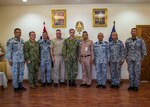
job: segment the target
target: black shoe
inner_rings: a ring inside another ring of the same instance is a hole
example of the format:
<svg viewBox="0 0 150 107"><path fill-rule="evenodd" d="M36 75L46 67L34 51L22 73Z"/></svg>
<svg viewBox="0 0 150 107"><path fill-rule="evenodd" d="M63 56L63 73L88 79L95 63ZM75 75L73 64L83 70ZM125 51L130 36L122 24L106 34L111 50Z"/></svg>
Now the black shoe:
<svg viewBox="0 0 150 107"><path fill-rule="evenodd" d="M58 83L54 83L54 87L58 87Z"/></svg>
<svg viewBox="0 0 150 107"><path fill-rule="evenodd" d="M45 87L46 85L46 83L42 83L42 85L40 86Z"/></svg>
<svg viewBox="0 0 150 107"><path fill-rule="evenodd" d="M89 84L87 84L86 87L88 88L92 85Z"/></svg>
<svg viewBox="0 0 150 107"><path fill-rule="evenodd" d="M54 81L54 80L52 80L51 82L53 85Z"/></svg>
<svg viewBox="0 0 150 107"><path fill-rule="evenodd" d="M80 84L80 87L86 87L88 85L86 84Z"/></svg>
<svg viewBox="0 0 150 107"><path fill-rule="evenodd" d="M75 82L75 80L72 81L72 86L74 87L78 87L77 86Z"/></svg>
<svg viewBox="0 0 150 107"><path fill-rule="evenodd" d="M65 85L63 86L67 85L66 82L59 82L60 85Z"/></svg>
<svg viewBox="0 0 150 107"><path fill-rule="evenodd" d="M110 88L114 88L115 86L116 85L111 85Z"/></svg>
<svg viewBox="0 0 150 107"><path fill-rule="evenodd" d="M138 87L133 87L133 91L138 91Z"/></svg>
<svg viewBox="0 0 150 107"><path fill-rule="evenodd" d="M52 86L52 83L47 83L47 86Z"/></svg>
<svg viewBox="0 0 150 107"><path fill-rule="evenodd" d="M19 83L19 85L18 89L21 90L27 91L26 90L26 88L21 84L23 83Z"/></svg>
<svg viewBox="0 0 150 107"><path fill-rule="evenodd" d="M69 82L69 87L72 87L72 83L70 79Z"/></svg>
<svg viewBox="0 0 150 107"><path fill-rule="evenodd" d="M120 86L119 85L115 85L114 88L119 89Z"/></svg>
<svg viewBox="0 0 150 107"><path fill-rule="evenodd" d="M106 85L102 85L102 88L105 89L106 87Z"/></svg>
<svg viewBox="0 0 150 107"><path fill-rule="evenodd" d="M130 86L128 87L128 91L130 91L134 89L134 87Z"/></svg>
<svg viewBox="0 0 150 107"><path fill-rule="evenodd" d="M101 85L97 85L96 88L101 88L103 86Z"/></svg>
<svg viewBox="0 0 150 107"><path fill-rule="evenodd" d="M14 88L14 92L19 92L20 89L18 88Z"/></svg>

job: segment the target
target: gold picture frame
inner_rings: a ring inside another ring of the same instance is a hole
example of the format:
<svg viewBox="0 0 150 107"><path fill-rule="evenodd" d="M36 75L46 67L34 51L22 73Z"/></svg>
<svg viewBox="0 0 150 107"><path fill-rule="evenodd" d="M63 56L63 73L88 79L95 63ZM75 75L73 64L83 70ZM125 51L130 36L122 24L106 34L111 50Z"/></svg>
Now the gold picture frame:
<svg viewBox="0 0 150 107"><path fill-rule="evenodd" d="M66 9L58 9L56 10L52 10L52 28L66 28Z"/></svg>
<svg viewBox="0 0 150 107"><path fill-rule="evenodd" d="M93 9L93 27L107 27L108 13L107 8L96 8L98 9Z"/></svg>

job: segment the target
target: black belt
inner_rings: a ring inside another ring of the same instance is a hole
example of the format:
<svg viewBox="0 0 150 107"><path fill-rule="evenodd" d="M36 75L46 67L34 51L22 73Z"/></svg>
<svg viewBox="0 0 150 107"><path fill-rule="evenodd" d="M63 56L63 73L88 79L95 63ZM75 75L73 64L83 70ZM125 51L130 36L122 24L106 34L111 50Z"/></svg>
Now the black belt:
<svg viewBox="0 0 150 107"><path fill-rule="evenodd" d="M87 57L92 55L90 55L82 56L81 54L81 57Z"/></svg>
<svg viewBox="0 0 150 107"><path fill-rule="evenodd" d="M64 56L61 54L55 54L57 55L53 55L56 56Z"/></svg>

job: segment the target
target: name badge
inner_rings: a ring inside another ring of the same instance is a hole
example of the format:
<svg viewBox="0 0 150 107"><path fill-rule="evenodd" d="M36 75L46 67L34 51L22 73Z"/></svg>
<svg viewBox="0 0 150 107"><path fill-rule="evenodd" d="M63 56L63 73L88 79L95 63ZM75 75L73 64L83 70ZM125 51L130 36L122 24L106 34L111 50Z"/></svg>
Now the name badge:
<svg viewBox="0 0 150 107"><path fill-rule="evenodd" d="M88 47L85 47L85 51L88 51Z"/></svg>

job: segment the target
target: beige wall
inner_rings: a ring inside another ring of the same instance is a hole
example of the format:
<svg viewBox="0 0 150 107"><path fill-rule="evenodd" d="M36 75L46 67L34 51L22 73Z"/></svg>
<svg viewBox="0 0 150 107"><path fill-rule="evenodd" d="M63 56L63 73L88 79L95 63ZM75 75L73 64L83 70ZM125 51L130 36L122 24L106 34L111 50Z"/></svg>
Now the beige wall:
<svg viewBox="0 0 150 107"><path fill-rule="evenodd" d="M68 30L71 28L75 28L75 23L78 21L82 21L84 24L85 28L89 33L89 38L93 40L95 42L97 39L97 35L99 32L103 32L105 36L105 40L107 41L109 37L112 28L113 22L114 21L116 21L116 29L118 33L119 37L119 39L125 42L125 41L129 36L130 38L130 30L131 28L136 26L137 25L150 25L150 4L138 4L126 5L120 4L104 5L97 4L93 5L55 5L23 6L10 6L0 7L0 37L0 41L2 44L6 44L6 41L10 38L14 36L13 33L14 28L18 27L22 29L22 37L25 41L28 40L28 34L31 30L35 31L37 35L38 40L40 36L43 28L43 24L44 20L46 22L46 26L50 36L50 38L54 38L55 36L55 30L57 29L52 28L51 13L51 9L66 9L67 11L67 27L61 29L64 38L68 37ZM92 9L95 8L108 8L108 27L92 27ZM123 80L128 78L127 66L125 62L122 69L122 76ZM11 72L9 67L8 65L8 69L7 74L10 79L11 77ZM78 78L81 78L81 65L79 65L79 69ZM93 77L94 79L96 74L95 69L93 65ZM27 70L25 70L25 78L27 78ZM108 77L110 77L109 74Z"/></svg>

